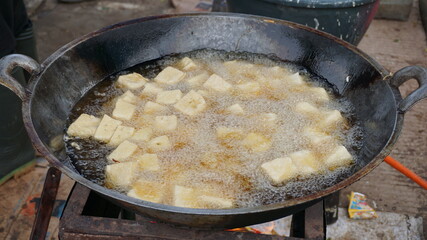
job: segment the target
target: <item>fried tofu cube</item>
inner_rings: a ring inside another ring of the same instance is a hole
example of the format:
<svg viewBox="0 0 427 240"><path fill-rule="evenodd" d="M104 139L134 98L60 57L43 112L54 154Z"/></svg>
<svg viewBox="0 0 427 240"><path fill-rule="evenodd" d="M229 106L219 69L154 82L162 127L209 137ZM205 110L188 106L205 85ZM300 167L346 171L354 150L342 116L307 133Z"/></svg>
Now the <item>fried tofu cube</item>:
<svg viewBox="0 0 427 240"><path fill-rule="evenodd" d="M91 115L86 114L82 114L68 127L67 132L68 135L71 136L83 138L88 138L94 135L101 121L100 119Z"/></svg>
<svg viewBox="0 0 427 240"><path fill-rule="evenodd" d="M118 120L112 118L107 115L104 115L98 127L95 132L94 137L96 140L104 142L109 142L114 133L118 126L119 126L123 123L122 122Z"/></svg>
<svg viewBox="0 0 427 240"><path fill-rule="evenodd" d="M197 197L197 203L198 207L204 208L215 209L223 209L232 208L233 206L233 201L229 199L211 196L203 195Z"/></svg>
<svg viewBox="0 0 427 240"><path fill-rule="evenodd" d="M145 105L143 110L144 112L149 114L163 112L167 110L168 108L166 106L150 101L148 101Z"/></svg>
<svg viewBox="0 0 427 240"><path fill-rule="evenodd" d="M107 186L112 188L116 187L121 188L129 188L132 183L135 176L137 172L138 167L137 162L127 162L123 163L117 163L109 165L106 166L105 171L105 181Z"/></svg>
<svg viewBox="0 0 427 240"><path fill-rule="evenodd" d="M344 166L349 165L354 161L352 156L344 146L340 145L341 146L337 146L328 157L324 161L327 166L331 168Z"/></svg>
<svg viewBox="0 0 427 240"><path fill-rule="evenodd" d="M298 151L291 154L289 156L297 167L299 173L303 176L314 174L318 172L320 167L320 163L312 152L308 150L301 150L303 151Z"/></svg>
<svg viewBox="0 0 427 240"><path fill-rule="evenodd" d="M173 205L179 207L193 208L197 207L195 190L192 188L185 187L177 185L174 186L173 199Z"/></svg>
<svg viewBox="0 0 427 240"><path fill-rule="evenodd" d="M172 90L170 91L163 91L157 94L156 102L160 104L171 105L169 104L174 104L179 100L180 100L182 96L182 92L179 90Z"/></svg>
<svg viewBox="0 0 427 240"><path fill-rule="evenodd" d="M200 74L199 74L192 77L187 80L186 80L191 87L195 87L199 86L206 81L209 77L209 75L205 72Z"/></svg>
<svg viewBox="0 0 427 240"><path fill-rule="evenodd" d="M259 121L261 121L261 124L266 127L274 127L278 120L278 115L274 113L263 113L258 116Z"/></svg>
<svg viewBox="0 0 427 240"><path fill-rule="evenodd" d="M346 123L345 122L345 120L342 115L340 111L337 110L334 110L326 112L324 118L320 121L320 125L322 128L329 129L334 129L340 126L340 124Z"/></svg>
<svg viewBox="0 0 427 240"><path fill-rule="evenodd" d="M214 168L218 167L219 162L215 154L211 152L207 152L202 155L200 159L200 163L205 167L210 168Z"/></svg>
<svg viewBox="0 0 427 240"><path fill-rule="evenodd" d="M221 126L217 128L216 129L216 134L217 138L225 140L228 139L242 139L243 137L243 130L238 128L230 128Z"/></svg>
<svg viewBox="0 0 427 240"><path fill-rule="evenodd" d="M175 68L168 66L159 73L154 79L156 82L170 85L175 84L179 82L185 77L185 73Z"/></svg>
<svg viewBox="0 0 427 240"><path fill-rule="evenodd" d="M227 108L226 107L226 112L231 114L240 115L244 113L244 111L242 107L238 104L235 104L231 106Z"/></svg>
<svg viewBox="0 0 427 240"><path fill-rule="evenodd" d="M169 136L164 135L152 139L149 141L147 145L149 149L150 150L154 152L164 151L167 150L171 149L172 145L168 137Z"/></svg>
<svg viewBox="0 0 427 240"><path fill-rule="evenodd" d="M221 77L213 73L203 85L206 88L216 91L221 92L225 92L229 91L232 87L232 85L226 81Z"/></svg>
<svg viewBox="0 0 427 240"><path fill-rule="evenodd" d="M132 74L120 75L117 81L120 87L121 86L130 89L135 90L140 88L145 85L145 83L149 81L149 80L145 78L141 75L137 73L130 73Z"/></svg>
<svg viewBox="0 0 427 240"><path fill-rule="evenodd" d="M188 93L177 102L174 106L177 110L185 114L190 116L194 116L198 114L203 111L206 107L207 105L203 97L198 93L193 90L192 90Z"/></svg>
<svg viewBox="0 0 427 240"><path fill-rule="evenodd" d="M115 118L121 120L130 120L133 116L135 112L136 108L136 105L134 105L119 98L116 103L112 115Z"/></svg>
<svg viewBox="0 0 427 240"><path fill-rule="evenodd" d="M151 128L145 127L147 128L142 128L137 130L130 139L131 141L138 142L145 142L151 139L152 134L153 136L153 130Z"/></svg>
<svg viewBox="0 0 427 240"><path fill-rule="evenodd" d="M176 129L177 125L177 118L175 115L171 115L169 116L156 116L155 118L154 125L157 130L162 131L171 131Z"/></svg>
<svg viewBox="0 0 427 240"><path fill-rule="evenodd" d="M296 104L295 111L307 117L314 117L319 115L320 113L319 109L311 104L306 102L300 102Z"/></svg>
<svg viewBox="0 0 427 240"><path fill-rule="evenodd" d="M147 154L149 153L136 157L136 158L139 165L140 169L147 171L158 171L160 168L159 164L159 160L157 154Z"/></svg>
<svg viewBox="0 0 427 240"><path fill-rule="evenodd" d="M116 162L123 162L130 161L130 158L135 152L138 148L139 147L135 144L126 140L125 140L109 155L107 157L108 160Z"/></svg>
<svg viewBox="0 0 427 240"><path fill-rule="evenodd" d="M182 69L184 71L192 71L197 69L198 68L196 64L195 64L193 60L188 57L185 57L178 62L178 67Z"/></svg>
<svg viewBox="0 0 427 240"><path fill-rule="evenodd" d="M204 90L197 90L196 92L202 96L204 97L208 97L210 95L208 91Z"/></svg>
<svg viewBox="0 0 427 240"><path fill-rule="evenodd" d="M142 92L143 95L149 95L147 96L155 95L163 91L164 90L155 83L147 83L144 88Z"/></svg>
<svg viewBox="0 0 427 240"><path fill-rule="evenodd" d="M295 74L289 75L285 77L286 83L291 85L292 86L300 86L306 84L306 83L302 77L297 71Z"/></svg>
<svg viewBox="0 0 427 240"><path fill-rule="evenodd" d="M284 68L279 66L272 66L274 67L269 67L267 71L270 76L277 78L282 78L284 76L288 75L288 71Z"/></svg>
<svg viewBox="0 0 427 240"><path fill-rule="evenodd" d="M254 133L250 133L243 139L242 143L245 147L253 151L254 152L262 152L266 151L270 148L272 144L271 140L260 134Z"/></svg>
<svg viewBox="0 0 427 240"><path fill-rule="evenodd" d="M140 180L139 180L132 184L132 189L126 194L131 197L132 197L146 201L157 203L161 203L164 196L164 190L165 186L162 184L155 182Z"/></svg>
<svg viewBox="0 0 427 240"><path fill-rule="evenodd" d="M311 87L309 90L309 92L318 100L316 101L323 102L328 102L330 99L329 95L325 89L321 87Z"/></svg>
<svg viewBox="0 0 427 240"><path fill-rule="evenodd" d="M251 81L253 82L247 82L242 84L238 84L237 87L242 93L249 94L258 94L261 88L259 83L257 82Z"/></svg>
<svg viewBox="0 0 427 240"><path fill-rule="evenodd" d="M271 161L263 163L261 166L262 170L266 173L275 185L280 184L291 179L296 177L298 172L298 170L291 158L287 157L283 157L285 158L277 158Z"/></svg>
<svg viewBox="0 0 427 240"><path fill-rule="evenodd" d="M331 144L334 140L335 139L331 136L325 133L309 127L305 127L303 131L303 134L313 146L318 146L327 145Z"/></svg>
<svg viewBox="0 0 427 240"><path fill-rule="evenodd" d="M137 104L139 100L139 98L133 94L129 89L128 91L127 91L118 98L120 99L131 104Z"/></svg>
<svg viewBox="0 0 427 240"><path fill-rule="evenodd" d="M122 126L118 126L112 137L108 143L108 145L113 146L117 146L129 138L134 134L135 130L135 128L121 125Z"/></svg>

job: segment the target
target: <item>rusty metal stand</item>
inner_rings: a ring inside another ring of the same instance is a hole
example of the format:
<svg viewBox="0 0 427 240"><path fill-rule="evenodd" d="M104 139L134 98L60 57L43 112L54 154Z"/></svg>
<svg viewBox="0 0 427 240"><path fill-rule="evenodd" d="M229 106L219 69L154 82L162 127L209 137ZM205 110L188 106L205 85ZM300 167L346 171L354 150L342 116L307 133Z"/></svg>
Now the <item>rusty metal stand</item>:
<svg viewBox="0 0 427 240"><path fill-rule="evenodd" d="M291 237L284 237L251 233L247 232L236 232L217 230L205 230L179 227L157 222L139 215L124 210L101 197L96 193L76 182L69 197L60 221L59 237L61 240L76 239L157 239L161 240L196 239L214 240L219 239L238 239L281 240L314 239L326 239L326 227L324 213L324 202L323 200L299 213L293 215L291 227ZM32 239L44 239L48 225L51 211L59 185L60 172L56 169L49 169L42 195L42 201L35 223L33 227ZM46 195L46 200L43 199Z"/></svg>
<svg viewBox="0 0 427 240"><path fill-rule="evenodd" d="M325 224L323 210L323 200L316 204L295 215L298 220L293 220L293 224L294 232L299 232L300 234L289 237L285 237L257 234L245 232L235 232L216 230L205 230L177 227L162 223L157 223L150 219L137 215L130 214L104 199L80 184L76 184L73 189L68 201L61 219L59 232L61 240L76 239L153 239L226 239L250 239L271 240L312 239L325 239Z"/></svg>
<svg viewBox="0 0 427 240"><path fill-rule="evenodd" d="M57 168L51 167L47 172L42 194L41 197L40 207L39 207L32 230L30 238L32 240L44 240L47 232L56 197L58 190L61 177L61 173Z"/></svg>

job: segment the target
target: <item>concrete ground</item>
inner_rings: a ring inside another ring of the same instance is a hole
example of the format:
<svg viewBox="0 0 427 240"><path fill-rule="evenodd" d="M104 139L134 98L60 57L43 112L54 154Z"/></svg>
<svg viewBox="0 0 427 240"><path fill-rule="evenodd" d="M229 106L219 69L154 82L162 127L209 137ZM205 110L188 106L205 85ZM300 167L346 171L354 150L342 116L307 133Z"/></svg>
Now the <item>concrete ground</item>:
<svg viewBox="0 0 427 240"><path fill-rule="evenodd" d="M372 206L380 212L383 219L357 222L349 221L341 208L340 220L333 228L349 230L345 233L338 231L329 237L337 239L423 239L422 233L427 237L427 192L385 163L383 163L360 181L346 188L341 194L340 207L348 207L347 197L352 190L367 194ZM168 0L95 0L74 4L61 4L54 0L27 0L31 6L30 11L36 33L37 47L41 62L61 46L82 35L111 24L139 17L169 13L175 11ZM422 28L416 3L415 3L409 20L404 22L381 20L374 20L359 47L373 57L392 73L408 65L418 65L427 67L427 45L425 32ZM0 238L15 239L28 239L34 217L34 200L39 198L47 164L41 161L33 171L17 179L12 179L0 187L0 199L7 199L0 203ZM427 99L420 102L405 115L405 121L402 133L391 155L421 176L427 179L427 134L425 130L427 121ZM64 175L58 199L64 201L73 182ZM52 225L49 229L49 238L56 239L58 218L52 216ZM400 88L405 95L418 85L413 81ZM367 232L370 228L375 230L372 234Z"/></svg>

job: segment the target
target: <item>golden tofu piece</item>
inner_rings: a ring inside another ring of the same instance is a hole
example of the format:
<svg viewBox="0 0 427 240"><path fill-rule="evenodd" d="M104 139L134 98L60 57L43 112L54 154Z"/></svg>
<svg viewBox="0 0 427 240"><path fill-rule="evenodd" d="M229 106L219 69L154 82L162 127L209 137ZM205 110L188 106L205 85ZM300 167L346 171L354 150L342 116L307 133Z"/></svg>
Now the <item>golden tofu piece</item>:
<svg viewBox="0 0 427 240"><path fill-rule="evenodd" d="M259 94L259 93L261 89L260 84L258 82L252 81L253 82L248 82L240 84L237 85L237 87L242 93L247 94Z"/></svg>
<svg viewBox="0 0 427 240"><path fill-rule="evenodd" d="M78 137L83 138L87 138L92 137L95 133L101 121L100 119L91 115L85 114L81 114L68 128L66 133L70 136Z"/></svg>
<svg viewBox="0 0 427 240"><path fill-rule="evenodd" d="M277 158L271 161L262 164L261 166L262 170L266 173L275 185L280 184L291 179L295 178L298 174L298 170L291 158L287 157L283 157L285 158Z"/></svg>
<svg viewBox="0 0 427 240"><path fill-rule="evenodd" d="M116 162L125 162L130 160L130 158L138 148L139 147L135 144L126 140L125 140L109 155L107 157L108 160Z"/></svg>
<svg viewBox="0 0 427 240"><path fill-rule="evenodd" d="M196 198L197 197L194 189L177 185L174 186L173 195L173 205L178 207L195 208L197 207Z"/></svg>
<svg viewBox="0 0 427 240"><path fill-rule="evenodd" d="M291 154L289 156L297 167L300 175L305 176L313 174L318 173L320 166L321 163L317 160L315 156L311 151L307 150L301 150L303 151L298 151Z"/></svg>
<svg viewBox="0 0 427 240"><path fill-rule="evenodd" d="M193 90L192 90L183 97L174 105L175 109L176 109L183 113L187 115L194 116L198 114L203 111L206 107L207 105L203 97L198 93Z"/></svg>
<svg viewBox="0 0 427 240"><path fill-rule="evenodd" d="M150 128L145 127L147 128L142 128L137 130L130 139L131 141L138 142L145 142L151 139L151 137L153 134L153 130Z"/></svg>
<svg viewBox="0 0 427 240"><path fill-rule="evenodd" d="M150 150L154 152L163 151L171 149L172 146L168 136L164 135L151 139L148 143L148 145L147 145Z"/></svg>
<svg viewBox="0 0 427 240"><path fill-rule="evenodd" d="M139 98L133 94L129 89L128 91L127 91L118 98L120 99L131 104L137 104L139 100Z"/></svg>
<svg viewBox="0 0 427 240"><path fill-rule="evenodd" d="M120 87L121 86L130 89L135 90L140 88L145 85L145 83L149 81L149 80L145 78L141 75L137 73L130 73L132 74L120 75L117 81Z"/></svg>
<svg viewBox="0 0 427 240"><path fill-rule="evenodd" d="M136 158L140 168L141 169L145 171L158 171L160 168L159 164L159 160L157 154L147 154L149 153L138 156Z"/></svg>
<svg viewBox="0 0 427 240"><path fill-rule="evenodd" d="M306 83L301 75L297 72L297 73L290 75L289 75L285 77L286 83L291 85L292 86L298 86L305 85Z"/></svg>
<svg viewBox="0 0 427 240"><path fill-rule="evenodd" d="M169 104L174 104L179 100L180 100L182 96L182 92L179 90L172 90L170 91L163 91L157 94L156 102L160 104L171 105Z"/></svg>
<svg viewBox="0 0 427 240"><path fill-rule="evenodd" d="M168 108L166 106L150 101L149 101L145 104L143 112L149 114L163 112L167 110Z"/></svg>
<svg viewBox="0 0 427 240"><path fill-rule="evenodd" d="M244 114L244 111L242 107L239 104L235 104L231 106L227 108L226 107L226 112L232 114L239 115Z"/></svg>
<svg viewBox="0 0 427 240"><path fill-rule="evenodd" d="M143 95L152 96L150 95L155 95L163 91L164 90L155 83L147 83L144 88L142 92Z"/></svg>
<svg viewBox="0 0 427 240"><path fill-rule="evenodd" d="M233 206L234 205L232 200L224 198L211 196L203 195L197 197L197 203L198 207L202 208L217 209L223 209L232 208Z"/></svg>
<svg viewBox="0 0 427 240"><path fill-rule="evenodd" d="M316 107L309 103L305 102L300 102L296 104L295 111L307 117L314 117L319 116L320 112L320 110Z"/></svg>
<svg viewBox="0 0 427 240"><path fill-rule="evenodd" d="M185 77L185 73L175 68L168 66L159 73L154 79L156 82L170 85L175 84L179 82Z"/></svg>
<svg viewBox="0 0 427 240"><path fill-rule="evenodd" d="M221 126L217 128L216 127L216 132L217 138L222 139L242 139L243 137L243 130L239 128L230 128Z"/></svg>
<svg viewBox="0 0 427 240"><path fill-rule="evenodd" d="M177 122L178 124L177 118L175 115L171 115L169 116L156 116L155 118L154 125L157 130L162 131L171 131L176 129L177 127Z"/></svg>
<svg viewBox="0 0 427 240"><path fill-rule="evenodd" d="M198 67L194 62L193 60L188 57L185 57L178 62L178 67L180 68L184 71L192 71L197 69Z"/></svg>
<svg viewBox="0 0 427 240"><path fill-rule="evenodd" d="M318 100L316 101L322 102L326 102L330 101L330 99L329 95L325 89L321 87L311 87L309 90L309 92Z"/></svg>
<svg viewBox="0 0 427 240"><path fill-rule="evenodd" d="M112 137L108 143L108 145L113 146L117 146L129 138L134 134L135 130L135 128L121 125L122 126L118 126Z"/></svg>
<svg viewBox="0 0 427 240"><path fill-rule="evenodd" d="M232 87L232 85L226 81L221 77L213 73L203 85L206 88L219 92L225 92L229 91Z"/></svg>
<svg viewBox="0 0 427 240"><path fill-rule="evenodd" d="M117 163L109 165L106 166L105 171L105 182L108 187L115 188L126 189L130 187L137 172L137 162L127 162L123 163Z"/></svg>
<svg viewBox="0 0 427 240"><path fill-rule="evenodd" d="M337 110L331 110L333 111L329 111L325 112L324 117L320 122L320 126L325 129L329 130L333 130L338 128L345 124L345 120L341 114L341 112Z"/></svg>
<svg viewBox="0 0 427 240"><path fill-rule="evenodd" d="M311 145L318 147L320 147L323 145L329 145L334 142L335 139L331 136L325 133L309 127L305 127L303 131L303 135L307 138Z"/></svg>
<svg viewBox="0 0 427 240"><path fill-rule="evenodd" d="M107 115L104 115L98 127L95 132L94 137L96 140L104 142L109 142L114 133L118 126L119 126L123 123L121 121L113 119Z"/></svg>
<svg viewBox="0 0 427 240"><path fill-rule="evenodd" d="M191 87L195 87L199 86L206 81L209 77L208 73L204 72L203 73L196 75L192 77L187 80L186 80Z"/></svg>
<svg viewBox="0 0 427 240"><path fill-rule="evenodd" d="M164 196L165 189L165 185L155 182L148 181L142 180L138 180L132 185L132 189L126 194L131 197L132 197L146 201L157 203L161 203Z"/></svg>
<svg viewBox="0 0 427 240"><path fill-rule="evenodd" d="M121 120L130 120L135 112L136 108L136 105L134 105L119 98L116 103L112 115L115 118Z"/></svg>
<svg viewBox="0 0 427 240"><path fill-rule="evenodd" d="M245 139L243 139L242 144L247 148L255 152L262 152L266 151L270 148L272 144L271 140L260 134L254 133L249 133Z"/></svg>
<svg viewBox="0 0 427 240"><path fill-rule="evenodd" d="M332 168L344 166L352 164L354 160L352 156L344 146L340 145L335 148L332 152L324 161L326 165L330 168Z"/></svg>
<svg viewBox="0 0 427 240"><path fill-rule="evenodd" d="M276 78L283 78L285 76L289 75L289 71L282 67L278 66L273 66L275 67L269 67L267 70L269 76Z"/></svg>

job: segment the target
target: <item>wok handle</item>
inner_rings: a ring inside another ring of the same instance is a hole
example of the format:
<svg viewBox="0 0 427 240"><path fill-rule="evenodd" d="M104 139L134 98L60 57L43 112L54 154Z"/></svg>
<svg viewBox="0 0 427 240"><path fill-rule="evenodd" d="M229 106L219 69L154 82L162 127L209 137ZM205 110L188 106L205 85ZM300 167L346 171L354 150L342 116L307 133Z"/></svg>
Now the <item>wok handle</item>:
<svg viewBox="0 0 427 240"><path fill-rule="evenodd" d="M24 69L32 75L35 75L41 72L41 67L39 63L33 59L27 56L19 54L12 54L4 57L0 59L0 84L8 88L14 92L20 99L24 101L26 99L27 95L26 91L24 86L20 83L12 76L12 72L16 67L20 67Z"/></svg>
<svg viewBox="0 0 427 240"><path fill-rule="evenodd" d="M397 88L405 82L413 78L417 80L419 87L400 102L398 106L398 111L401 113L405 113L409 109L417 102L427 97L427 68L419 66L409 66L402 69L395 73L389 81L390 85L391 85Z"/></svg>

